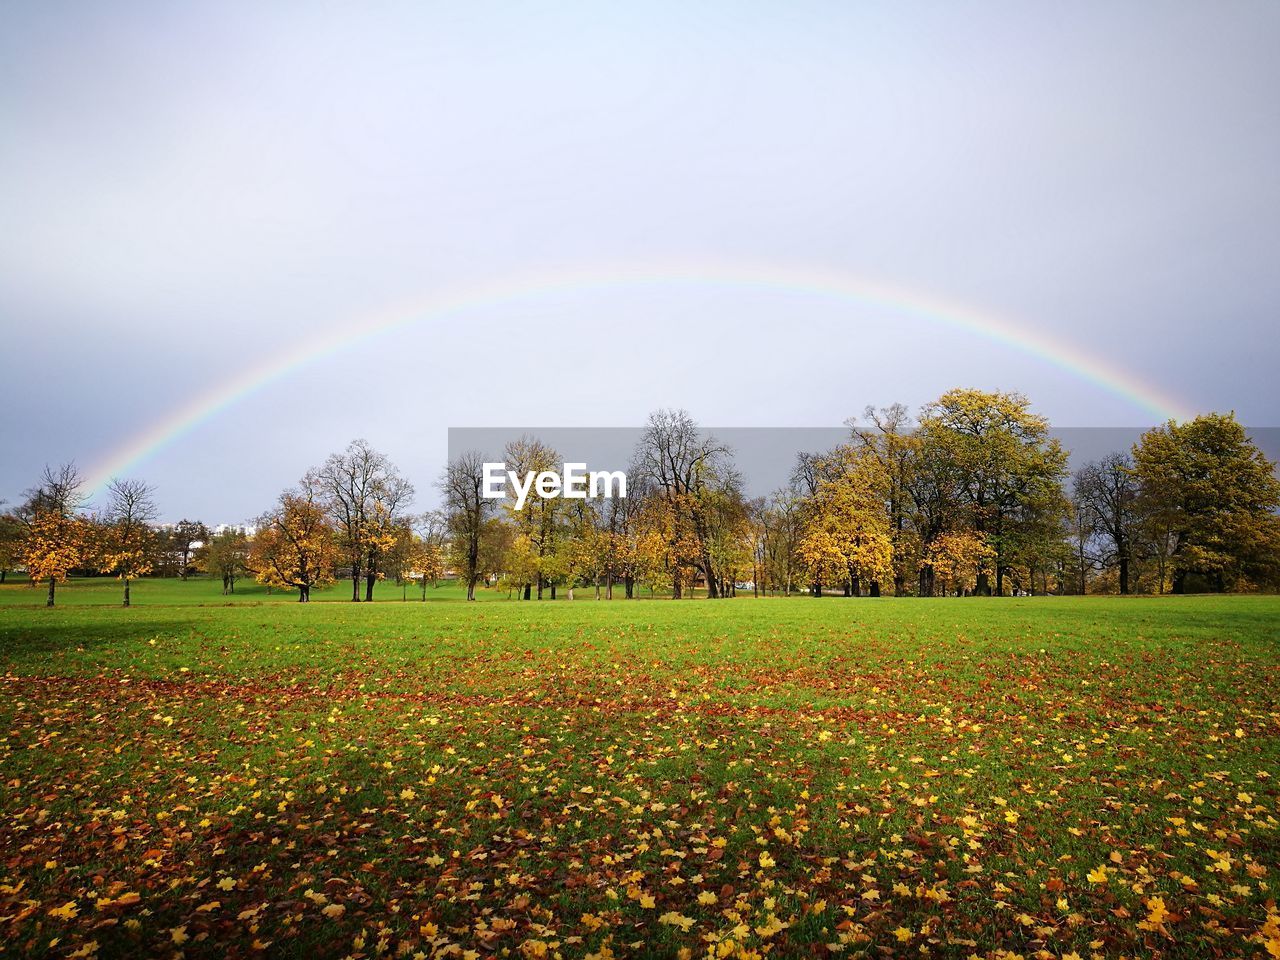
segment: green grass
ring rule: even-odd
[[[119,609],[116,583],[73,583],[49,611],[27,587],[0,587],[0,672],[5,683],[0,887],[1,947],[13,955],[66,955],[95,944],[98,955],[423,956],[707,956],[1000,956],[1265,956],[1280,864],[1280,599],[1263,597],[973,600],[776,599],[717,602],[575,602],[464,604],[452,585],[428,595],[446,602],[400,603],[394,586],[379,586],[380,603],[298,603],[246,592],[227,604],[209,581],[140,583],[132,610]]]

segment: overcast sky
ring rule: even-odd
[[[164,516],[235,522],[260,512],[283,486],[352,438],[362,435],[401,465],[431,502],[449,425],[635,425],[655,406],[684,406],[705,424],[835,426],[869,402],[921,404],[954,385],[1023,390],[1056,424],[1130,426],[1153,419],[1129,399],[1011,347],[919,316],[809,292],[696,281],[703,263],[762,264],[864,278],[1070,342],[1197,410],[1234,409],[1247,424],[1277,424],[1280,284],[1280,5],[1274,2],[1134,3],[468,3],[0,3],[0,450],[0,498],[18,496],[46,463],[74,459],[88,472],[182,404],[303,343],[454,291],[499,289],[513,276],[591,275],[610,265],[682,264],[694,280],[563,288],[487,301],[342,348],[234,401],[132,470],[157,486]]]

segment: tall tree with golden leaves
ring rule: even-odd
[[[74,464],[69,462],[56,469],[46,466],[40,482],[28,491],[23,505],[15,514],[23,527],[22,558],[33,584],[48,582],[46,606],[55,606],[56,584],[65,583],[71,570],[84,564],[91,551],[91,527],[80,514],[85,502],[81,478]]]
[[[893,550],[890,519],[886,506],[887,473],[879,459],[865,447],[844,446],[833,451],[822,462],[816,492],[812,498],[798,550],[801,560],[818,582],[844,582],[846,595],[860,595],[862,582],[870,585],[872,595],[879,595],[879,585],[893,576]]]
[[[339,557],[333,529],[323,506],[304,492],[287,491],[280,496],[276,507],[259,518],[250,551],[250,564],[260,582],[270,585],[298,589],[300,603],[309,602],[311,588],[332,583],[334,579],[334,566]]]

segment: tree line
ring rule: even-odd
[[[1067,453],[1021,394],[956,389],[912,413],[902,404],[867,409],[837,447],[798,455],[788,485],[764,497],[748,497],[731,449],[703,430],[686,411],[660,410],[650,415],[628,468],[628,497],[603,500],[530,498],[523,510],[483,496],[483,454],[469,451],[450,460],[437,482],[445,509],[416,515],[410,509],[415,489],[388,458],[359,439],[313,468],[249,526],[212,532],[198,521],[157,528],[154,492],[139,480],[112,480],[102,512],[87,513],[74,466],[47,470],[19,507],[0,517],[0,571],[21,566],[54,604],[56,586],[76,571],[115,575],[128,605],[130,581],[149,574],[207,573],[231,593],[241,576],[293,591],[306,603],[313,588],[349,578],[354,602],[373,601],[375,584],[386,579],[421,589],[449,574],[464,582],[470,600],[482,586],[528,601],[587,588],[603,599],[641,595],[732,597],[747,589],[755,595],[938,596],[1062,593],[1169,593],[1269,590],[1280,584],[1280,480],[1232,414],[1210,414],[1153,428],[1133,446],[1069,472]],[[533,436],[509,442],[502,457],[517,474],[557,469],[561,454]]]

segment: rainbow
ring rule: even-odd
[[[300,346],[243,369],[196,396],[113,449],[88,472],[86,486],[97,495],[111,478],[128,475],[151,456],[267,385],[364,340],[427,321],[442,321],[472,310],[567,293],[656,285],[728,286],[739,290],[792,293],[872,306],[974,334],[1030,355],[1122,398],[1159,420],[1188,419],[1192,412],[1172,396],[1092,352],[1026,324],[1016,324],[985,312],[827,269],[806,266],[707,262],[695,264],[630,264],[515,275],[482,286],[396,305],[312,338]]]

